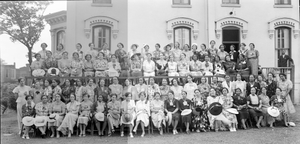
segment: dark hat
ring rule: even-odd
[[[208,109],[211,114],[216,116],[222,113],[222,109],[223,109],[221,104],[219,102],[215,102],[211,104]]]

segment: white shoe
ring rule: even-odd
[[[177,134],[176,133],[174,129],[173,131],[173,135]]]
[[[24,140],[26,138],[24,134],[22,137]]]
[[[198,133],[201,131],[198,129],[195,131]]]
[[[233,128],[229,128],[230,132],[234,132]]]
[[[124,135],[123,131],[122,133],[121,131],[121,137],[125,136]]]
[[[233,128],[233,131],[236,132],[237,131],[236,128]]]
[[[134,137],[132,133],[129,134],[132,139]]]
[[[29,136],[26,136],[26,139],[30,139]]]

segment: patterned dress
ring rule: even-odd
[[[111,91],[111,93],[113,93],[117,94],[118,97],[116,98],[119,99],[122,97],[123,87],[122,85],[118,84],[111,84],[109,87]]]
[[[51,105],[51,110],[50,108],[51,113],[58,114],[58,113],[62,113],[64,109],[65,110],[66,109],[66,105],[62,102],[60,101],[59,103],[55,102],[54,101]],[[55,122],[48,122],[48,127],[54,126],[59,127],[61,124],[64,118],[64,113],[62,116],[61,114]]]
[[[148,100],[151,101],[154,99],[154,94],[155,92],[159,92],[160,94],[160,89],[158,85],[156,84],[152,84],[154,85],[148,85],[147,88],[147,92]]]
[[[233,103],[233,98],[229,95],[226,96],[222,95],[221,98],[223,99],[224,103],[222,104],[225,109],[225,111],[224,109],[222,113],[224,114],[224,115],[231,123],[236,125],[236,128],[238,123],[237,120],[236,115],[228,112],[229,111],[226,111],[227,108],[231,108]]]
[[[61,91],[62,91],[62,101],[66,104],[70,102],[70,95],[71,93],[75,93],[75,88],[71,86],[67,86],[63,87]]]
[[[111,110],[111,112],[109,112],[107,116],[112,127],[112,129],[114,125],[117,129],[119,127],[120,121],[119,122],[120,117],[120,113],[117,114],[112,112],[112,111],[117,110],[119,111],[121,106],[121,103],[119,101],[115,101],[115,102],[112,101],[107,104],[108,110]]]
[[[270,99],[274,94],[275,96],[277,85],[276,81],[272,80],[270,83],[267,79],[266,82],[267,87],[266,85],[267,93],[267,95]]]
[[[82,71],[84,67],[84,65],[82,61],[78,61],[74,60],[71,62],[71,76],[74,77],[81,77],[82,75]]]
[[[206,129],[209,129],[209,122],[208,117],[206,111],[207,107],[207,103],[206,98],[202,97],[194,97],[192,100],[193,108],[194,106],[192,120],[193,128],[203,131],[206,131]],[[196,111],[196,109],[198,109],[201,111]]]
[[[187,76],[189,73],[189,61],[183,60],[182,60],[177,63],[178,65],[177,64],[178,68],[179,74],[181,76]]]
[[[106,71],[108,68],[108,64],[107,60],[103,59],[104,60],[101,60],[98,59],[94,61],[93,66],[96,71],[95,74],[96,77],[106,77]]]
[[[275,95],[271,97],[271,103],[273,103],[273,107],[274,106],[278,108],[280,112],[280,115],[274,119],[278,120],[284,120],[284,116],[287,120],[288,116],[288,114],[286,110],[285,104],[287,99],[283,96],[282,95],[280,96]]]
[[[290,80],[286,80],[284,81],[280,80],[279,82],[278,80],[278,87],[281,88],[282,92],[282,95],[285,96],[287,92],[288,89],[292,89],[293,88],[293,84]],[[284,105],[285,108],[287,113],[291,114],[296,112],[295,109],[295,108],[292,102],[289,93],[286,97],[286,103]]]
[[[77,125],[78,127],[80,123],[81,124],[87,125],[89,120],[90,120],[90,115],[93,103],[90,101],[83,101],[82,103],[81,101],[80,108],[80,114],[78,118]]]
[[[168,93],[170,90],[170,86],[168,85],[164,86],[160,86],[161,97],[164,101],[165,100],[168,98]]]

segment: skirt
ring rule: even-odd
[[[202,76],[203,75],[201,71],[191,71],[190,74],[195,77],[196,76],[197,77],[198,76]]]
[[[185,123],[191,123],[191,116],[193,115],[189,114],[188,115],[182,116],[181,115],[182,119],[182,122]]]
[[[106,77],[107,75],[106,71],[96,71],[95,73],[95,77]]]
[[[165,121],[165,117],[163,112],[161,111],[160,111],[156,113],[152,113],[151,116],[151,117],[154,127],[158,128],[161,127],[161,124],[166,125]]]
[[[248,59],[251,69],[251,74],[256,75],[257,77],[258,73],[258,62],[257,58],[250,58],[252,59]]]
[[[116,126],[114,127],[118,128],[120,124],[120,119],[119,121],[120,118],[113,117],[110,113],[107,115],[107,119],[108,118],[110,125],[111,123],[111,127]]]
[[[88,71],[84,72],[85,77],[94,77],[95,73],[92,71]]]
[[[71,134],[73,134],[73,129],[75,125],[78,118],[78,115],[76,114],[71,113],[67,113],[61,124],[57,130],[62,132],[65,135],[67,131],[67,129],[71,131]]]
[[[292,114],[296,112],[295,108],[291,100],[290,96],[289,94],[286,98],[286,103],[284,103],[285,111],[290,114]]]
[[[122,70],[120,76],[121,77],[130,77],[130,71],[128,70]]]
[[[223,110],[223,115],[232,123],[230,124],[234,124],[237,128],[238,123],[236,115],[229,112],[225,110]]]
[[[141,113],[136,116],[136,121],[142,121],[143,122],[145,127],[147,127],[149,124],[149,117],[147,113]]]
[[[254,117],[252,118],[259,116],[263,116],[264,114],[263,115],[262,111],[251,109],[249,109],[249,114],[250,112],[251,117]]]
[[[78,117],[77,126],[79,126],[79,124],[83,124],[87,126],[88,125],[89,117],[84,116],[80,116]]]
[[[172,114],[172,121],[179,120],[180,116],[180,113],[176,112],[177,113]]]
[[[249,118],[249,114],[248,109],[245,109],[245,108],[237,111],[240,113],[238,115],[239,119],[248,119]]]
[[[262,125],[265,126],[267,125],[265,124],[270,124],[276,121],[275,120],[271,115],[270,117],[269,113],[268,115],[267,108],[263,107],[265,108],[262,108],[262,112],[264,115],[262,122]]]
[[[54,122],[48,122],[48,128],[53,127],[51,126],[59,127],[61,124],[64,118],[64,116],[59,116],[59,118]]]
[[[132,77],[138,77],[143,76],[143,73],[140,71],[132,71],[131,74]]]
[[[206,113],[202,112],[198,112],[195,110],[193,110],[192,123],[193,128],[201,130],[209,129],[209,121]]]
[[[186,76],[191,72],[187,71],[181,71],[180,73],[179,71],[179,76]]]

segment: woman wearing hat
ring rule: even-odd
[[[142,70],[142,63],[138,55],[139,54],[134,54],[131,58],[132,62],[131,60],[131,76],[134,77],[139,77],[143,75]]]
[[[71,100],[66,106],[67,112],[64,119],[63,119],[62,123],[57,130],[62,132],[65,136],[68,131],[68,137],[71,137],[71,134],[73,134],[73,129],[75,125],[78,118],[78,114],[80,106],[80,103],[75,100],[75,95],[73,94],[70,95],[70,100]]]
[[[192,104],[191,100],[187,99],[187,92],[183,91],[181,92],[182,96],[182,99],[179,100],[179,105],[181,112],[182,110],[181,116],[182,114],[182,121],[184,124],[186,128],[186,133],[189,134],[190,132],[189,127],[190,129],[191,119],[191,114]],[[186,112],[186,111],[190,111],[191,112]]]
[[[84,67],[84,65],[79,56],[79,53],[75,52],[73,54],[73,60],[71,62],[71,67],[70,65],[71,73],[71,77],[81,77],[82,75],[82,71]]]
[[[284,120],[283,121],[286,127],[287,125],[288,127],[288,122],[289,122],[288,118],[288,114],[286,109],[284,105],[285,105],[287,99],[286,98],[282,93],[282,90],[280,88],[276,88],[276,93],[275,95],[271,97],[271,104],[272,108],[273,106],[279,109],[280,114],[278,114],[280,115],[274,118],[276,119],[270,123],[270,127],[273,127],[273,122],[274,124],[275,120],[279,121],[280,121]]]
[[[153,51],[152,55],[153,53],[153,59],[155,62],[161,58],[161,55],[163,55],[163,53],[160,49],[160,45],[161,44],[157,43],[155,45],[155,51]]]
[[[117,59],[116,55],[112,54],[114,55],[111,55],[111,60],[112,61],[108,62],[108,68],[109,68],[107,72],[108,72],[108,76],[111,77],[119,77],[121,70],[120,64],[117,60]],[[125,57],[124,56],[120,62],[124,61]]]
[[[62,101],[66,104],[70,102],[70,94],[75,92],[75,88],[71,85],[71,80],[67,79],[65,79],[65,81],[63,85],[62,86],[62,87],[61,91]]]
[[[163,100],[169,99],[168,98],[168,94],[170,90],[170,85],[169,87],[167,78],[163,78],[161,82],[161,86],[159,87],[160,89],[161,96]]]
[[[85,136],[86,128],[90,119],[91,112],[91,108],[93,104],[92,100],[91,102],[89,98],[90,97],[88,93],[85,93],[83,96],[83,100],[80,105],[79,111],[80,115],[78,116],[77,127],[79,127],[80,131],[79,137],[83,136],[84,138]]]
[[[123,60],[123,59],[126,55],[127,57],[127,53],[124,49],[123,50],[124,46],[122,43],[118,43],[117,45],[118,49],[115,51],[115,55],[118,60],[118,62],[124,61]]]
[[[164,50],[164,54],[167,59],[168,62],[170,56],[174,54],[173,53],[171,50],[172,48],[171,44],[167,44],[164,48],[165,52]]]
[[[63,54],[65,51],[63,44],[60,43],[57,47],[55,53],[53,55],[54,58],[58,61],[63,58]]]
[[[236,88],[234,93],[233,100],[233,105],[238,111],[239,112],[237,116],[238,120],[242,123],[242,127],[245,129],[247,129],[247,128],[245,124],[246,120],[250,119],[249,118],[249,113],[247,107],[247,98],[242,94],[242,90],[240,88]]]
[[[48,102],[50,102],[51,104],[52,100],[52,94],[53,92],[51,84],[52,85],[51,83],[53,82],[51,80],[45,79],[44,82],[43,91],[43,95],[46,95],[48,98]]]
[[[107,125],[107,121],[108,121],[106,116],[107,114],[107,103],[103,100],[103,96],[100,94],[99,93],[97,101],[95,102],[94,103],[91,110],[94,116],[93,119],[95,123],[96,127],[98,131],[98,135],[101,136],[105,135],[104,134],[104,130],[105,130]],[[101,127],[101,122],[103,123],[102,129],[101,129],[100,125]]]
[[[237,74],[236,73],[235,69],[236,63],[230,60],[230,56],[228,55],[225,56],[225,61],[223,63],[224,69],[226,72],[226,74],[231,75]]]
[[[169,91],[168,94],[168,98],[169,99],[165,100],[164,104],[165,108],[165,113],[166,111],[168,119],[167,121],[168,123],[167,128],[172,122],[173,130],[173,135],[178,134],[177,129],[178,122],[180,117],[179,108],[180,108],[179,106],[179,102],[174,97],[174,93],[173,91]]]
[[[174,56],[172,55],[170,55],[169,60],[167,64],[166,72],[167,70],[168,72],[168,76],[170,77],[179,76],[178,71],[178,63],[174,61]],[[169,78],[170,82],[173,78]]]
[[[181,53],[184,53],[186,55],[185,60],[190,61],[192,56],[193,56],[194,53],[192,52],[190,47],[189,44],[185,44],[183,47],[183,52]]]
[[[188,99],[192,99],[194,97],[194,93],[195,89],[199,89],[198,88],[197,84],[193,82],[193,77],[190,75],[187,76],[187,82],[189,82],[185,84],[183,90],[187,92],[187,97]]]
[[[232,132],[235,132],[238,124],[238,122],[235,114],[228,110],[228,109],[232,108],[233,104],[233,100],[232,95],[230,95],[228,94],[228,90],[227,88],[223,88],[222,91],[222,95],[220,96],[223,100],[223,104],[222,105],[224,110],[222,112],[226,118],[230,121],[231,125],[229,130]]]
[[[45,71],[42,69],[43,61],[41,60],[41,56],[38,52],[34,57],[36,58],[36,60],[32,62],[30,67],[32,71],[32,75],[35,76],[43,76],[45,75]],[[34,72],[35,71],[37,72]]]
[[[106,102],[110,101],[110,97],[108,96],[112,93],[111,92],[110,88],[105,86],[105,79],[100,79],[98,82],[98,84],[96,88],[95,89],[95,96],[103,95],[102,96],[102,98],[105,103],[108,103]]]
[[[117,100],[120,100],[122,98],[123,86],[119,84],[119,80],[118,77],[113,77],[112,80],[113,82],[109,87],[111,91],[111,93],[113,93],[117,95]]]
[[[255,49],[254,50],[255,46],[254,43],[250,43],[249,45],[250,49],[245,53],[245,57],[246,56],[248,61],[251,68],[251,74],[256,75],[257,77],[258,73],[259,57],[259,51]]]
[[[60,72],[60,76],[65,77],[65,76],[69,76],[70,74],[70,68],[71,60],[68,59],[68,51],[67,53],[66,51],[62,53],[62,60],[61,58],[58,62],[58,67],[61,73]]]
[[[48,122],[48,128],[50,128],[52,133],[51,136],[51,138],[54,137],[56,130],[56,137],[58,138],[60,137],[59,132],[57,129],[61,124],[63,120],[65,115],[66,105],[61,100],[61,96],[57,94],[56,96],[55,94],[55,100],[56,101],[52,102],[50,109],[50,114]]]
[[[287,78],[286,74],[282,73],[280,75],[279,73],[280,79],[277,84],[278,87],[282,90],[282,94],[286,99],[286,103],[284,105],[285,109],[287,113],[292,114],[296,112],[295,109],[295,108],[292,102],[289,94],[293,87],[293,82],[292,84],[291,80],[287,79]]]
[[[141,92],[140,94],[139,92],[139,96],[140,100],[136,102],[136,124],[133,130],[134,133],[138,132],[137,131],[137,127],[138,129],[139,124],[141,124],[142,132],[141,138],[142,136],[143,138],[145,134],[144,127],[147,127],[149,124],[150,109],[150,105],[149,102],[146,97],[146,93],[145,92]]]
[[[90,54],[86,54],[85,56],[84,67],[83,72],[84,70],[84,76],[87,77],[94,77],[94,73],[95,75],[94,70],[92,58],[92,55]]]
[[[205,56],[205,60],[206,61],[202,62],[201,66],[202,64],[202,68],[201,68],[203,75],[208,76],[213,76],[213,65],[210,61],[210,57],[207,55]]]
[[[126,100],[122,101],[121,107],[121,111],[122,115],[120,120],[121,130],[121,137],[125,136],[124,135],[124,126],[128,126],[129,128],[129,133],[130,137],[133,137],[132,130],[134,125],[135,109],[135,103],[133,99],[132,101],[132,94],[130,92],[126,92],[128,93],[125,93],[125,99]]]
[[[47,57],[46,58],[43,62],[42,69],[44,69],[47,73],[48,69],[53,68],[58,68],[58,62],[52,57],[52,53],[51,51],[47,51],[46,54]],[[45,74],[48,76],[52,74],[51,72],[51,74],[49,73]],[[59,73],[57,73],[57,72],[53,74],[55,75]]]
[[[167,61],[165,59],[165,55],[162,53],[160,53],[160,57],[157,59],[155,64],[156,66],[156,76],[167,76],[166,69]]]
[[[206,78],[205,77],[201,77],[200,82],[199,86],[198,84],[198,89],[200,90],[201,94],[202,95],[206,97],[208,96],[210,89],[210,85],[208,83]]]
[[[192,98],[192,109],[193,113],[192,120],[193,128],[196,129],[196,132],[201,132],[199,131],[205,132],[209,127],[208,118],[206,113],[207,107],[207,101],[205,96],[201,94],[199,89],[195,89],[194,91],[195,95],[196,96]]]
[[[267,91],[267,95],[270,99],[273,95],[275,95],[276,90],[277,86],[277,82],[274,80],[275,76],[272,72],[269,72],[267,76],[266,85],[267,85],[266,87]]]
[[[152,122],[155,128],[159,128],[158,129],[160,133],[160,136],[161,134],[162,136],[163,132],[162,126],[166,126],[164,111],[164,101],[161,100],[161,96],[159,92],[155,92],[154,94],[154,98],[151,102],[150,100],[150,104],[151,116]]]
[[[266,87],[262,87],[261,90],[261,94],[259,96],[262,102],[262,106],[261,109],[264,115],[264,117],[262,121],[262,125],[265,126],[268,124],[274,123],[272,122],[275,121],[275,119],[268,114],[268,111],[267,111],[270,106],[270,100],[268,96],[266,95],[267,89],[266,91]],[[271,124],[270,127],[273,127]]]
[[[41,102],[37,104],[36,103],[35,109],[36,113],[35,122],[35,126],[40,130],[42,134],[41,137],[44,138],[45,138],[46,134],[45,135],[47,122],[48,120],[48,116],[50,113],[51,104],[47,102],[49,101],[48,100],[47,96],[44,95],[41,97],[42,101],[43,102]]]
[[[182,51],[180,47],[180,43],[179,42],[175,42],[174,49],[172,51],[174,57],[174,61],[176,62],[179,61],[182,53]]]
[[[191,58],[191,61],[189,63],[190,70],[190,74],[193,76],[202,76],[202,72],[199,70],[201,70],[202,62],[198,60],[198,56],[197,54],[193,54]]]
[[[255,81],[255,76],[252,74],[249,75],[249,80],[247,84],[246,85],[246,94],[248,97],[251,93],[251,88],[255,88],[256,90],[256,94],[258,95],[259,90],[260,92],[260,84]]]
[[[83,91],[89,95],[89,99],[92,103],[95,102],[97,97],[95,96],[95,92],[96,84],[94,83],[94,79],[92,78],[90,78],[89,77],[88,82],[84,89],[85,90]]]
[[[220,58],[221,63],[222,62],[225,62],[225,58],[228,54],[229,55],[225,50],[225,46],[226,45],[222,44],[219,46],[219,50],[217,54]]]
[[[186,54],[184,53],[183,52],[180,56],[180,61],[178,63],[178,67],[179,75],[182,76],[186,76],[190,73],[189,68],[189,61],[186,60]]]
[[[157,92],[160,93],[160,87],[159,87],[157,83],[156,85],[154,78],[152,77],[150,77],[149,81],[149,85],[147,87],[147,92],[146,90],[147,95],[147,99],[150,101],[151,101],[153,100],[155,95],[153,94]]]
[[[256,125],[259,129],[260,128],[261,122],[263,118],[263,114],[261,110],[262,102],[260,98],[256,95],[256,88],[254,87],[252,87],[250,92],[251,92],[249,96],[247,98],[247,103],[249,110],[250,116],[255,119],[256,123]]]
[[[22,137],[24,139],[29,139],[29,131],[31,127],[34,123],[34,118],[33,118],[35,115],[35,103],[31,100],[33,100],[33,97],[30,95],[28,95],[24,98],[26,99],[26,103],[22,106],[22,112],[23,116],[22,121],[23,124],[25,129],[24,134]]]
[[[174,93],[174,98],[178,100],[182,99],[182,93],[181,93],[183,90],[183,86],[179,85],[179,82],[177,78],[174,78],[172,81],[172,86],[170,87],[170,91],[171,89]]]
[[[99,52],[97,56],[93,62],[93,66],[95,70],[95,77],[106,77],[107,75],[106,71],[108,70],[108,63],[106,59],[104,59],[104,55],[105,57],[104,53],[100,52]]]
[[[121,106],[120,101],[117,100],[117,94],[113,93],[111,95],[111,101],[107,103],[108,111],[107,117],[108,119],[108,128],[109,128],[108,132],[108,136],[111,136],[111,133],[114,133],[114,127],[118,128],[120,123],[119,118],[120,120],[120,108]]]
[[[14,88],[12,92],[14,93],[15,98],[17,98],[16,102],[17,104],[17,117],[18,121],[19,133],[20,135],[22,128],[21,130],[22,123],[21,125],[22,117],[22,107],[26,102],[25,96],[30,95],[31,88],[30,87],[25,85],[25,79],[23,78],[19,78],[18,80],[19,84],[18,86]]]

